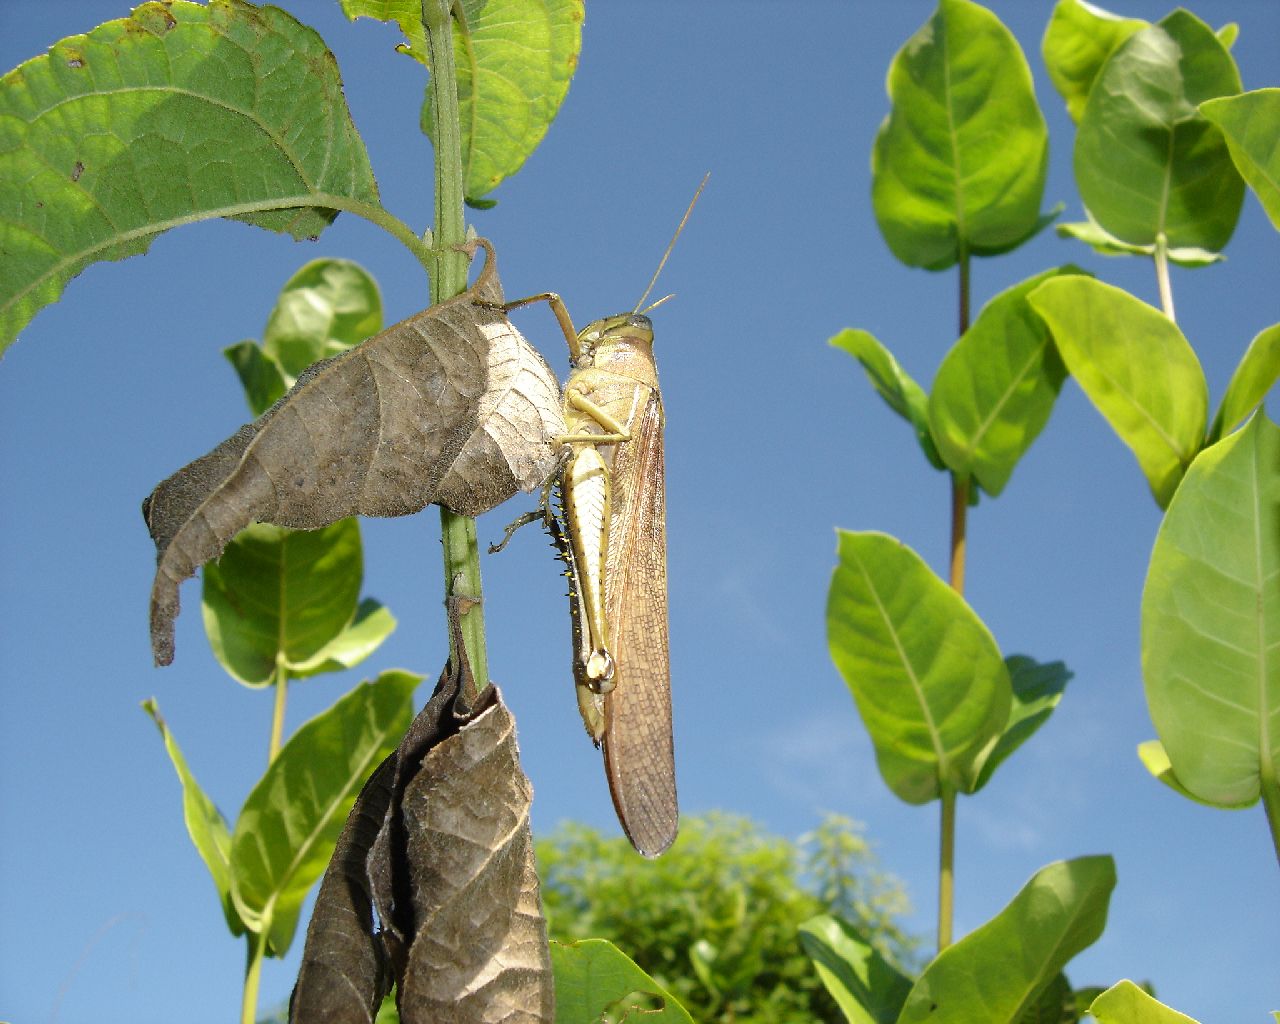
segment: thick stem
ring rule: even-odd
[[[432,122],[435,128],[434,149],[435,242],[431,278],[431,298],[433,305],[464,291],[467,281],[467,259],[456,247],[465,240],[464,196],[459,115],[449,0],[422,0],[422,20],[426,34],[428,58],[431,70],[428,91]],[[485,687],[488,681],[479,556],[474,520],[440,508],[446,596],[461,594],[476,600],[462,617],[461,631],[477,692]]]
[[[262,964],[266,946],[266,931],[260,933],[250,932],[246,933],[247,950],[246,967],[242,998],[240,1024],[255,1024]]]
[[[1162,231],[1157,237],[1154,250],[1154,259],[1158,286],[1162,310],[1171,322],[1176,322],[1176,317],[1169,273],[1168,245],[1166,237]]]
[[[268,760],[269,765],[274,761],[280,750],[282,744],[287,697],[288,674],[284,667],[277,660],[277,665],[271,681],[275,691],[274,697],[272,723],[269,743]]]
[[[950,586],[959,593],[963,594],[966,561],[967,517],[969,497],[969,479],[952,476],[951,532],[950,547]]]
[[[951,944],[954,901],[954,869],[956,792],[951,786],[943,784],[940,802],[939,886],[937,944],[939,953]]]

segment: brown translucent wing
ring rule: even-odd
[[[606,581],[607,618],[610,625],[610,644],[616,665],[616,686],[605,698],[604,760],[612,797],[625,834],[640,853],[651,858],[666,850],[675,839],[678,823],[672,730],[668,643],[663,432],[663,412],[656,390],[633,425],[631,441],[616,446],[613,467],[614,489]]]

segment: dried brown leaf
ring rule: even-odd
[[[402,1021],[454,1024],[533,1024],[554,1020],[553,977],[533,858],[529,818],[531,788],[519,765],[513,721],[496,688],[488,687],[472,705],[467,702],[473,686],[468,665],[447,666],[430,701],[414,721],[397,750],[380,765],[358,797],[324,877],[308,931],[298,980],[291,1003],[291,1020],[308,1024],[371,1024],[379,1004],[394,980]],[[457,650],[462,651],[456,599],[450,599],[450,620]]]
[[[218,556],[237,532],[254,521],[305,529],[321,528],[349,515],[394,516],[410,514],[433,502],[472,517],[542,483],[556,465],[550,438],[564,432],[557,380],[548,365],[501,311],[503,296],[490,243],[476,240],[488,253],[486,264],[471,289],[395,325],[353,349],[308,368],[285,396],[253,423],[161,483],[143,503],[143,513],[157,549],[157,569],[151,597],[152,646],[156,664],[168,664],[173,658],[173,624],[179,610],[178,586],[202,564]]]

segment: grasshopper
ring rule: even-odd
[[[544,300],[549,304],[566,337],[573,369],[562,394],[566,433],[554,440],[564,449],[559,470],[548,483],[540,510],[513,522],[497,551],[519,525],[543,519],[568,570],[573,631],[573,670],[580,713],[590,737],[603,751],[606,774],[616,811],[628,839],[643,856],[656,857],[673,843],[678,825],[672,730],[668,635],[663,431],[664,415],[654,356],[652,322],[640,311],[706,183],[704,178],[636,310],[596,320],[577,332],[559,295],[545,293],[505,304],[507,310]],[[557,485],[562,503],[559,521],[550,508],[549,487]]]

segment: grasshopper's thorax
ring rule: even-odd
[[[653,327],[648,317],[635,313],[622,313],[592,322],[578,334],[579,354],[575,364],[580,369],[588,367],[626,377],[650,387],[658,386],[653,351]]]

